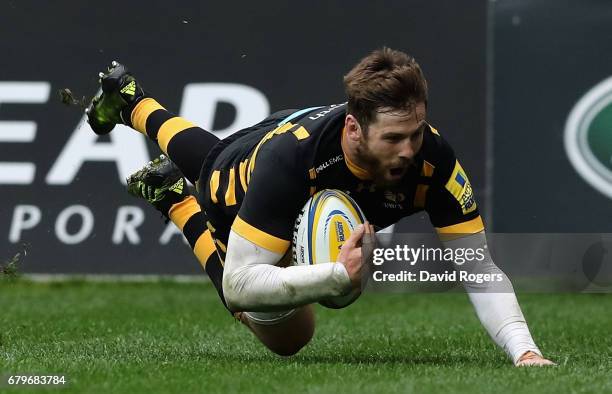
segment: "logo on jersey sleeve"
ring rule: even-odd
[[[317,174],[323,171],[337,163],[343,161],[343,155],[338,155],[336,156],[331,158],[316,167],[315,170]]]
[[[475,210],[477,207],[476,203],[474,199],[473,190],[469,181],[463,169],[457,160],[454,169],[445,187],[459,203],[462,209],[463,214],[469,213]]]

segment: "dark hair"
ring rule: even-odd
[[[345,91],[348,97],[347,113],[352,114],[358,121],[365,133],[378,112],[389,112],[397,110],[408,110],[418,103],[427,103],[427,83],[419,65],[412,57],[403,52],[384,47],[373,52],[358,63],[344,78]]]

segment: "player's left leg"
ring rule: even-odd
[[[188,241],[193,252],[213,283],[222,301],[227,308],[222,288],[224,244],[215,240],[207,226],[207,218],[194,196],[189,195],[186,183],[179,169],[165,156],[161,156],[128,178],[128,192],[134,196],[145,199],[178,227]],[[278,355],[287,356],[295,354],[311,340],[314,332],[314,314],[311,306],[305,306],[287,311],[275,312],[245,312],[235,313],[234,316],[247,326],[266,347]],[[284,259],[281,264],[287,264],[288,260]]]
[[[222,264],[214,241],[209,230],[206,225],[207,219],[195,197],[189,193],[189,189],[181,171],[166,156],[162,155],[151,162],[128,178],[128,192],[136,197],[144,199],[156,208],[165,217],[176,225],[182,232],[203,269],[207,272],[214,284],[224,305],[225,301],[221,290]]]

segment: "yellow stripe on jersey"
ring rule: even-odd
[[[290,241],[276,237],[254,227],[243,220],[237,215],[232,226],[232,230],[244,238],[252,242],[261,247],[276,253],[284,254],[287,250],[290,244]]]
[[[239,163],[239,173],[240,183],[242,188],[245,193],[247,189],[246,175],[246,171],[248,164],[248,160],[246,160]]]
[[[293,133],[297,138],[299,140],[305,139],[305,138],[309,137],[310,134],[309,133],[303,126],[299,126]]]
[[[173,118],[169,119],[162,124],[159,130],[157,137],[159,146],[163,152],[167,154],[168,145],[171,139],[177,134],[187,129],[195,126],[194,124],[182,118],[178,117]]]
[[[427,177],[432,177],[435,167],[434,165],[424,160],[423,164],[422,169],[421,175]]]
[[[146,135],[146,121],[150,114],[155,111],[159,109],[165,109],[155,100],[151,98],[145,98],[140,101],[132,111],[130,118],[133,128],[142,133]]]
[[[231,206],[236,204],[235,191],[235,169],[233,166],[230,170],[228,184],[225,195],[225,205],[227,206]]]
[[[436,229],[439,235],[442,240],[450,240],[460,238],[464,236],[474,234],[484,230],[484,224],[481,217],[479,216],[471,220],[453,225],[437,228]]]
[[[196,242],[193,250],[201,266],[205,269],[206,263],[212,254],[216,252],[216,248],[211,234],[209,230],[207,230],[200,235]]]
[[[170,209],[168,213],[170,219],[182,232],[185,225],[190,218],[195,214],[202,211],[195,197],[193,196],[189,196],[182,201],[173,205]]]
[[[423,208],[425,207],[426,199],[426,194],[429,187],[429,185],[419,184],[418,183],[416,190],[414,200],[414,204],[413,204],[415,208]]]
[[[315,168],[310,168],[308,174],[309,172],[309,179],[312,180],[316,179],[316,172]],[[309,191],[310,196],[313,196],[316,192],[316,186],[310,186]]]
[[[210,197],[212,202],[214,203],[218,203],[218,200],[216,195],[219,187],[220,170],[214,170],[211,176],[210,183]]]
[[[249,166],[249,170],[247,174],[247,184],[250,183],[250,177],[255,167],[255,163],[258,152],[261,147],[266,141],[270,140],[273,136],[285,133],[295,126],[295,125],[290,122],[288,122],[272,130],[265,135],[256,146],[249,160],[250,160]]]

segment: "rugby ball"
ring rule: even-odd
[[[305,204],[295,222],[292,247],[294,265],[310,265],[320,263],[336,262],[341,248],[357,226],[364,223],[365,219],[362,211],[353,199],[342,191],[331,189],[327,189],[316,193]],[[335,297],[321,301],[320,304],[329,308],[337,309],[346,307],[356,300],[361,294],[360,289],[355,289],[347,295]]]

